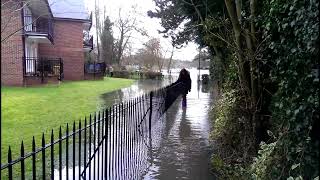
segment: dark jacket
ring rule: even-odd
[[[170,85],[166,87],[165,100],[165,111],[168,109],[177,98],[178,97],[182,94],[184,97],[190,90],[191,92],[191,81],[190,74],[186,69],[182,69],[180,72],[178,80]],[[184,83],[181,85],[183,86],[174,86],[180,82]]]
[[[181,82],[184,84],[185,88],[184,90],[183,88],[183,94],[186,94],[191,91],[191,80],[189,71],[185,70],[187,69],[182,69],[179,74],[179,78],[178,79],[175,83],[175,84]]]

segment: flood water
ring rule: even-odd
[[[159,145],[154,148],[152,154],[153,156],[151,166],[142,179],[199,179],[214,179],[210,172],[209,164],[210,154],[209,142],[210,122],[208,116],[211,100],[211,94],[208,86],[197,83],[197,78],[198,70],[190,70],[192,81],[192,87],[191,92],[188,93],[187,98],[187,108],[182,108],[180,97],[171,107],[170,107],[161,120],[163,121],[163,126],[159,127],[162,131]],[[209,72],[203,71],[200,73],[207,73]]]
[[[208,116],[210,105],[212,101],[212,94],[210,91],[210,85],[205,85],[197,81],[199,71],[191,68],[190,73],[192,81],[192,88],[187,97],[187,107],[182,108],[180,96],[160,119],[158,118],[152,121],[151,147],[147,147],[141,161],[139,161],[139,175],[128,179],[161,179],[165,180],[170,179],[214,179],[210,171],[210,150],[209,146],[210,120]],[[171,78],[165,78],[165,80],[139,80],[129,87],[116,91],[101,95],[97,109],[101,110],[121,102],[128,100],[172,83],[177,79],[179,70],[172,72]],[[209,74],[208,70],[201,70],[200,74]],[[55,176],[58,177],[58,171],[55,171]],[[124,168],[118,172],[126,171]],[[119,178],[123,180],[128,178]]]
[[[143,179],[202,179],[214,179],[210,172],[209,162],[210,156],[209,140],[210,126],[210,121],[208,116],[211,100],[211,93],[208,85],[204,85],[197,82],[198,74],[198,70],[192,69],[190,73],[192,81],[192,88],[187,97],[187,107],[182,109],[180,97],[176,101],[161,118],[158,123],[153,126],[153,147],[151,157],[148,157],[149,164],[142,178]],[[158,88],[169,84],[178,78],[178,71],[172,71],[172,81],[167,79],[162,81],[152,80],[148,80],[138,81],[130,87],[117,91],[103,95],[104,104],[102,106],[108,106],[112,104],[121,102]],[[208,74],[209,72],[205,70],[201,70],[200,74]]]

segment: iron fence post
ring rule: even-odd
[[[36,180],[36,150],[35,139],[33,135],[32,146],[32,168],[33,180]]]
[[[9,163],[8,170],[8,179],[11,180],[12,180],[12,163],[11,165],[12,161],[12,155],[11,148],[9,145],[8,156],[8,165]]]
[[[78,148],[79,152],[78,150],[79,154],[78,153],[79,156],[79,164],[78,162],[79,170],[78,168],[79,172],[79,180],[82,180],[81,175],[81,119],[79,122],[79,143],[78,141],[79,145],[79,150]]]
[[[96,159],[95,155],[96,143],[96,129],[97,117],[97,113],[95,113],[94,118],[94,129],[93,136],[94,134],[93,141],[93,162],[94,160],[93,165],[93,179],[95,179],[96,175]]]
[[[21,180],[25,180],[25,167],[24,158],[25,158],[24,155],[25,157],[24,150],[24,145],[22,140],[21,147],[21,158],[22,156],[21,165]]]
[[[51,152],[50,156],[51,162],[50,161],[51,165],[51,179],[53,180],[54,178],[54,137],[53,128],[51,131]]]
[[[101,145],[99,145],[100,141],[100,121],[101,115],[100,117],[101,112],[99,110],[98,119],[98,126],[97,130],[98,128],[97,139],[97,148],[98,146],[97,152],[98,154],[97,159],[98,157],[97,162],[97,167],[98,165],[97,170],[97,179],[99,180],[100,170],[100,158],[99,154],[100,150],[99,146]]]
[[[149,119],[149,137],[151,137],[151,127],[152,113],[152,105],[153,91],[151,91],[150,94],[150,105],[149,110],[150,108]]]
[[[43,175],[42,179],[45,180],[46,178],[46,170],[45,155],[45,137],[43,132],[42,135],[42,150],[41,148],[42,154],[42,177]]]
[[[58,152],[59,150],[59,180],[62,180],[62,130],[60,125],[59,132],[59,141],[58,145],[59,149]]]
[[[86,139],[87,141],[87,120],[85,116],[84,132],[84,160],[83,158],[84,165],[84,169],[83,173],[85,178],[86,178],[86,167],[87,161],[86,163],[87,153],[87,149],[86,151],[87,144]],[[89,157],[90,159],[90,154]]]
[[[90,160],[89,167],[89,179],[91,179],[91,146],[92,134],[91,136],[92,132],[91,130],[92,122],[92,116],[90,113],[89,120],[89,125],[90,123],[89,128],[89,159],[90,157],[89,162]]]
[[[104,118],[105,124],[105,134],[104,138],[105,144],[104,143],[105,149],[104,147],[105,151],[105,158],[104,156],[105,160],[104,160],[105,162],[104,170],[105,172],[104,177],[106,180],[108,176],[107,172],[108,158],[108,138],[107,140],[108,136],[108,118],[109,112],[108,114],[108,109],[106,109],[105,112],[105,120]]]
[[[66,180],[70,179],[69,178],[69,162],[68,164],[69,158],[69,126],[67,122],[66,133],[66,148],[65,146],[66,150],[66,161],[65,159],[66,167]]]
[[[76,132],[75,128],[76,124],[75,126],[75,120],[73,123],[72,136],[73,141],[73,145],[72,149],[73,149],[72,157],[73,155],[72,160],[73,160],[72,162],[73,166],[72,164],[73,168],[72,170],[73,172],[73,180],[75,180],[75,143],[76,145],[75,132]]]

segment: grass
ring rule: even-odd
[[[31,148],[32,136],[35,136],[37,148],[40,146],[42,133],[44,132],[48,143],[51,131],[53,128],[55,132],[55,137],[57,137],[59,126],[73,123],[74,120],[78,120],[96,111],[100,101],[99,96],[104,93],[116,90],[127,86],[133,83],[133,80],[116,78],[105,78],[104,80],[96,81],[82,81],[64,82],[59,85],[48,85],[40,87],[1,87],[1,98],[2,140],[2,149],[1,164],[7,162],[7,157],[8,147],[10,144],[13,155],[13,159],[17,158],[20,152],[20,144],[23,139],[26,151],[26,152],[30,152]]]

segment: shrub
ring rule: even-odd
[[[130,77],[130,73],[128,71],[124,70],[116,70],[118,71],[113,71],[113,77],[124,78],[129,78]]]
[[[144,77],[147,79],[161,79],[162,77],[162,73],[161,72],[157,72],[147,71],[148,72],[144,72]]]
[[[212,155],[211,161],[213,168],[214,173],[221,179],[246,179],[250,176],[245,169],[246,165],[251,162],[250,159],[254,152],[253,144],[252,133],[251,135],[247,128],[248,119],[247,115],[239,108],[241,100],[239,93],[235,90],[224,90],[220,98],[215,103],[211,113],[214,119],[213,126],[213,130],[211,134],[211,139],[213,140],[214,148],[213,157]]]
[[[314,179],[319,176],[319,139],[313,137],[312,132],[319,132],[315,124],[319,119],[319,82],[312,74],[312,66],[316,65],[319,52],[319,9],[318,11],[319,2],[315,0],[305,1],[290,1],[275,0],[265,3],[265,8],[270,10],[266,12],[261,23],[265,29],[265,36],[271,35],[266,49],[265,58],[273,64],[272,70],[270,75],[273,83],[278,85],[277,91],[273,96],[270,109],[272,113],[271,122],[272,122],[269,134],[273,134],[273,142],[267,144],[262,143],[257,157],[252,165],[252,175],[261,179]]]

